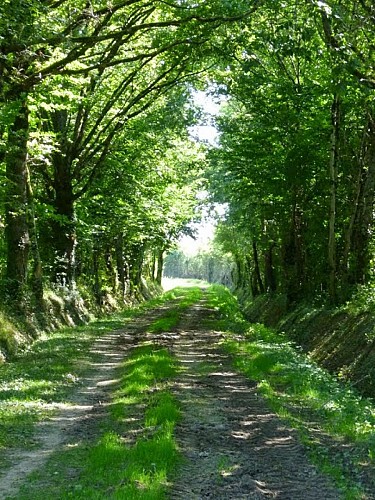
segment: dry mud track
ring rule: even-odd
[[[173,351],[184,367],[184,373],[175,385],[174,392],[181,404],[184,416],[182,424],[178,427],[177,436],[180,448],[187,460],[175,481],[170,494],[170,499],[231,499],[258,499],[271,498],[297,500],[301,499],[328,500],[341,498],[340,493],[328,478],[321,475],[309,461],[305,449],[299,442],[297,433],[271,412],[263,399],[257,394],[256,385],[231,369],[230,360],[217,348],[222,334],[204,329],[204,318],[212,314],[202,303],[193,306],[186,314],[174,339]]]
[[[184,369],[172,386],[172,391],[180,403],[184,416],[177,429],[177,440],[185,460],[170,483],[168,497],[173,500],[214,499],[259,499],[263,498],[328,500],[341,498],[339,491],[309,463],[305,449],[299,442],[297,434],[271,412],[257,392],[255,384],[232,370],[229,358],[220,351],[218,344],[222,335],[204,327],[204,320],[213,313],[201,302],[186,310],[177,331],[151,336],[155,344],[167,347],[180,361]],[[0,499],[15,498],[20,487],[26,483],[28,474],[43,467],[49,457],[84,435],[85,440],[96,439],[100,420],[104,418],[112,389],[116,385],[115,374],[119,365],[132,349],[146,339],[147,326],[164,313],[163,309],[149,312],[121,330],[105,335],[94,344],[93,351],[101,356],[74,393],[69,404],[62,406],[51,420],[40,425],[37,430],[38,448],[31,451],[15,453],[9,457],[13,465],[0,478]]]

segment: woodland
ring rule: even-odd
[[[139,292],[143,277],[160,284],[164,258],[181,234],[191,232],[191,222],[199,220],[202,204],[224,204],[227,213],[218,224],[213,261],[229,269],[225,279],[239,289],[248,289],[253,297],[266,293],[283,293],[290,305],[311,297],[336,305],[348,300],[358,287],[371,284],[373,253],[373,206],[375,191],[375,69],[374,32],[375,8],[371,0],[264,0],[244,1],[212,0],[208,2],[136,0],[2,0],[0,7],[0,91],[1,239],[0,260],[2,301],[21,312],[42,306],[46,289],[76,291],[94,296],[98,305],[110,294],[121,301]],[[214,122],[220,136],[214,145],[194,140],[188,129],[204,121],[204,111],[194,106],[194,91],[205,90],[223,104]],[[197,194],[204,191],[209,195],[204,201]]]
[[[159,498],[281,498],[374,499],[375,483],[375,328],[374,258],[375,140],[375,3],[365,0],[0,0],[0,497],[33,500],[43,491],[44,498]],[[177,245],[182,235],[192,235],[207,213],[219,214],[212,247],[188,258]],[[165,277],[203,279],[214,284],[191,281],[162,293]],[[215,116],[197,103],[197,93],[218,104]],[[196,133],[203,126],[216,129],[216,139],[205,140]]]

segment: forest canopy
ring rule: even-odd
[[[238,288],[250,287],[252,294],[284,292],[291,303],[318,294],[333,302],[347,299],[353,289],[370,281],[373,252],[372,238],[375,179],[374,91],[375,87],[374,34],[375,7],[370,0],[323,1],[305,0],[201,1],[109,0],[4,0],[0,6],[0,164],[3,181],[1,185],[1,287],[4,298],[22,305],[27,295],[40,302],[46,285],[73,288],[79,283],[90,288],[99,303],[108,288],[122,298],[136,291],[144,275],[160,283],[164,256],[183,232],[189,232],[189,222],[199,219],[199,190],[209,189],[213,203],[225,203],[228,207],[227,218],[219,224],[217,239],[224,255],[230,255],[235,266],[231,277]],[[213,89],[226,100],[215,124],[221,135],[217,147],[197,143],[189,134],[189,128],[201,120],[192,98],[195,89]]]

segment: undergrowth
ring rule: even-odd
[[[233,355],[235,367],[252,379],[258,382],[258,390],[269,402],[273,410],[283,417],[288,419],[291,425],[298,429],[304,442],[309,448],[312,456],[319,467],[333,476],[338,484],[345,492],[346,498],[368,498],[361,496],[361,486],[351,477],[353,470],[358,471],[375,466],[375,407],[372,401],[362,397],[348,384],[339,381],[325,370],[319,367],[295,345],[284,336],[260,324],[249,324],[244,321],[234,298],[224,287],[215,286],[208,290],[208,304],[217,310],[219,318],[211,322],[211,326],[228,332],[222,346],[225,350]],[[372,485],[375,490],[375,477]],[[316,426],[321,430],[316,432]],[[331,452],[335,447],[337,452]]]

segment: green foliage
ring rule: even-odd
[[[216,249],[207,249],[209,250],[197,252],[199,253],[193,256],[185,255],[181,250],[174,250],[166,256],[164,266],[164,275],[171,278],[194,279],[198,279],[206,281],[210,283],[220,283],[229,286],[232,284],[231,273],[233,264],[231,258],[220,251]]]
[[[242,315],[237,299],[229,290],[229,289],[221,285],[211,285],[206,292],[208,306],[215,311],[215,323],[216,327],[224,331],[229,330],[242,333],[246,323]]]
[[[137,294],[143,275],[156,253],[162,254],[198,215],[196,193],[200,187],[199,174],[204,158],[199,146],[188,138],[187,127],[195,121],[194,112],[186,108],[192,82],[210,59],[209,39],[226,23],[245,13],[245,3],[213,2],[209,7],[192,3],[181,9],[179,5],[137,2],[117,4],[115,8],[104,2],[95,2],[87,8],[86,2],[68,0],[45,4],[33,1],[19,1],[2,6],[0,48],[2,55],[0,69],[3,79],[0,90],[0,104],[3,115],[0,120],[1,163],[5,158],[7,183],[29,197],[23,201],[31,215],[21,232],[19,218],[12,219],[14,196],[9,194],[5,206],[8,227],[5,236],[11,254],[10,244],[15,240],[16,257],[8,255],[7,267],[11,280],[23,291],[33,273],[28,273],[28,266],[39,270],[35,281],[41,286],[41,267],[49,279],[63,286],[73,286],[77,269],[81,279],[93,287],[99,305],[109,288],[123,296]],[[23,134],[30,139],[21,154],[16,152],[20,118],[8,112],[21,104],[28,118]],[[11,178],[16,159],[23,171],[15,184]],[[127,244],[122,248],[115,248],[119,239]],[[78,260],[74,251],[78,241]]]
[[[208,178],[213,200],[228,205],[226,221],[221,226],[217,240],[226,252],[231,252],[236,264],[235,283],[237,287],[251,289],[253,296],[265,291],[285,293],[291,305],[304,298],[326,294],[329,273],[328,244],[329,209],[331,186],[328,171],[331,147],[331,106],[334,93],[340,94],[342,106],[339,128],[339,172],[335,195],[335,279],[341,300],[350,296],[351,284],[368,279],[371,255],[363,232],[361,237],[351,224],[365,227],[372,216],[361,222],[360,193],[367,181],[362,184],[356,176],[360,171],[358,160],[363,143],[358,142],[366,126],[365,109],[373,113],[373,93],[362,87],[365,80],[353,81],[353,70],[347,67],[348,62],[357,58],[355,49],[344,48],[349,38],[358,50],[364,40],[360,25],[368,33],[368,14],[363,4],[351,19],[349,3],[344,6],[335,2],[323,2],[313,9],[296,1],[285,2],[267,2],[250,20],[241,33],[235,31],[227,61],[212,74],[217,83],[217,92],[226,96],[225,105],[216,121],[220,134],[218,147],[211,148]],[[358,67],[368,64],[367,71],[372,74],[373,63],[367,54]],[[326,38],[322,39],[316,23],[322,23]],[[372,161],[367,157],[365,171]],[[256,244],[257,256],[252,248]]]

